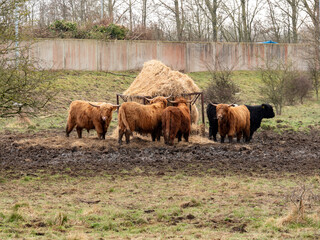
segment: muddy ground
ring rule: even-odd
[[[116,140],[107,135],[107,140],[98,140],[95,135],[86,135],[81,139],[77,139],[74,132],[70,138],[66,138],[63,131],[56,130],[36,133],[13,133],[7,132],[0,135],[0,175],[10,177],[18,177],[22,175],[32,175],[41,172],[52,174],[60,173],[74,175],[83,175],[87,176],[101,174],[158,175],[169,175],[180,173],[191,175],[213,174],[217,175],[240,174],[255,176],[275,177],[283,174],[287,176],[306,176],[320,173],[320,131],[316,130],[309,133],[303,133],[285,132],[280,135],[271,131],[256,132],[252,142],[248,144],[215,143],[201,138],[191,138],[191,143],[182,142],[172,147],[166,146],[163,142],[153,143],[147,138],[133,137],[131,144],[119,146]]]

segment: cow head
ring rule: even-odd
[[[171,96],[167,97],[157,96],[159,97],[156,97],[152,99],[150,99],[146,98],[147,102],[148,100],[150,104],[154,104],[159,102],[163,103],[163,108],[166,108],[167,106],[167,99]]]
[[[175,106],[180,105],[180,104],[184,104],[187,105],[187,103],[191,103],[191,100],[187,100],[183,97],[176,97],[174,101],[170,101],[170,100],[167,101],[171,103]]]
[[[90,105],[94,107],[99,109],[101,119],[104,121],[109,122],[107,121],[111,120],[112,114],[112,112],[118,108],[119,106],[120,105],[115,105],[108,103],[102,103],[98,105],[90,103]]]
[[[263,114],[263,117],[266,118],[272,118],[276,115],[275,114],[273,110],[273,107],[271,105],[267,104],[262,104],[261,106]]]
[[[220,120],[226,120],[229,112],[230,107],[232,107],[231,105],[225,104],[219,104],[217,105],[216,106],[216,111],[217,119]]]

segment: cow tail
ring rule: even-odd
[[[123,124],[126,129],[126,130],[130,135],[131,133],[131,131],[129,125],[127,121],[126,116],[124,109],[120,107],[119,112],[119,124],[120,122],[121,123]],[[120,124],[119,125],[120,129],[122,126],[120,126]]]
[[[166,123],[164,135],[165,139],[167,139],[166,141],[168,142],[170,138],[170,132],[171,124],[171,120],[170,111],[167,111],[166,114]]]

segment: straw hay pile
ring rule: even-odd
[[[199,87],[195,84],[191,78],[185,74],[172,70],[161,62],[156,60],[152,60],[145,63],[140,73],[136,78],[131,85],[123,94],[127,95],[131,95],[156,96],[169,96],[171,95],[176,96],[180,95],[184,93],[199,92],[200,91]]]
[[[131,96],[136,95],[153,97],[158,96],[179,96],[182,94],[196,92],[200,92],[199,88],[190,77],[185,74],[172,70],[161,62],[156,60],[150,60],[152,61],[145,62],[142,69],[140,73],[132,83],[130,87],[122,94]],[[191,115],[192,123],[197,123],[199,114],[197,109],[195,105],[192,106]]]

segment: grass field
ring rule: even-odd
[[[138,72],[125,72],[117,73],[68,71],[58,73],[59,77],[56,81],[57,95],[44,112],[37,117],[31,118],[31,124],[27,125],[18,120],[14,120],[0,119],[0,130],[35,131],[49,129],[64,129],[70,102],[74,100],[105,101],[116,104],[116,93],[121,93],[128,88],[134,79],[138,74]],[[283,114],[272,119],[264,119],[262,126],[263,129],[271,129],[276,131],[291,130],[307,130],[311,127],[320,127],[320,100],[316,102],[314,98],[304,101],[303,105],[288,106],[284,107]],[[239,96],[240,100],[239,104],[260,104],[264,102],[259,91],[259,87],[261,83],[258,72],[250,71],[235,71],[233,79],[240,88]],[[206,72],[190,73],[190,77],[196,82],[200,88],[204,90],[210,81],[210,74]],[[116,112],[111,123],[111,128],[115,127],[117,123]]]
[[[101,176],[88,178],[59,175],[48,176],[44,175],[27,176],[13,180],[2,179],[0,195],[1,199],[0,210],[0,239],[7,239],[181,239],[317,239],[320,235],[319,206],[314,206],[306,210],[306,220],[302,222],[292,223],[284,225],[281,219],[289,214],[292,208],[291,203],[288,199],[294,190],[298,188],[296,180],[284,176],[276,179],[265,179],[253,177],[240,176],[215,177],[202,173],[202,177],[188,176],[180,174],[172,176],[133,176]],[[307,182],[314,192],[319,192],[319,176],[302,180]]]
[[[230,173],[216,174],[213,168],[198,172],[195,162],[195,173],[191,174],[175,169],[159,174],[151,172],[146,174],[143,169],[136,167],[129,172],[121,169],[117,175],[101,174],[78,175],[68,168],[62,173],[57,172],[48,174],[44,169],[32,173],[0,171],[0,239],[65,239],[69,240],[106,239],[320,239],[320,179],[319,174],[308,176],[279,171],[267,176],[255,174],[242,175]],[[105,101],[116,103],[115,93],[122,93],[131,83],[139,72],[123,72],[115,74],[100,72],[83,72],[59,72],[57,83],[57,95],[53,102],[37,117],[30,117],[30,124],[18,118],[8,119],[0,119],[0,130],[4,136],[9,132],[34,133],[46,131],[63,134],[66,122],[68,107],[71,101],[78,99],[94,101]],[[264,121],[260,130],[271,130],[280,134],[284,131],[302,131],[307,133],[320,128],[320,102],[313,98],[305,101],[304,105],[288,106],[283,109],[283,115]],[[261,104],[259,89],[260,82],[257,72],[239,71],[234,74],[234,80],[240,87],[240,103],[253,104]],[[189,73],[202,90],[209,84],[209,73]],[[297,213],[295,205],[304,187],[306,187],[304,198],[303,209]],[[0,158],[4,159],[9,152],[2,152]],[[117,123],[114,119],[110,127],[115,128]],[[23,161],[42,161],[36,158]],[[179,161],[173,154],[173,160]],[[253,150],[249,144],[246,148]],[[74,137],[69,141],[77,141]],[[97,134],[92,130],[91,135]],[[15,144],[12,149],[18,148]]]

